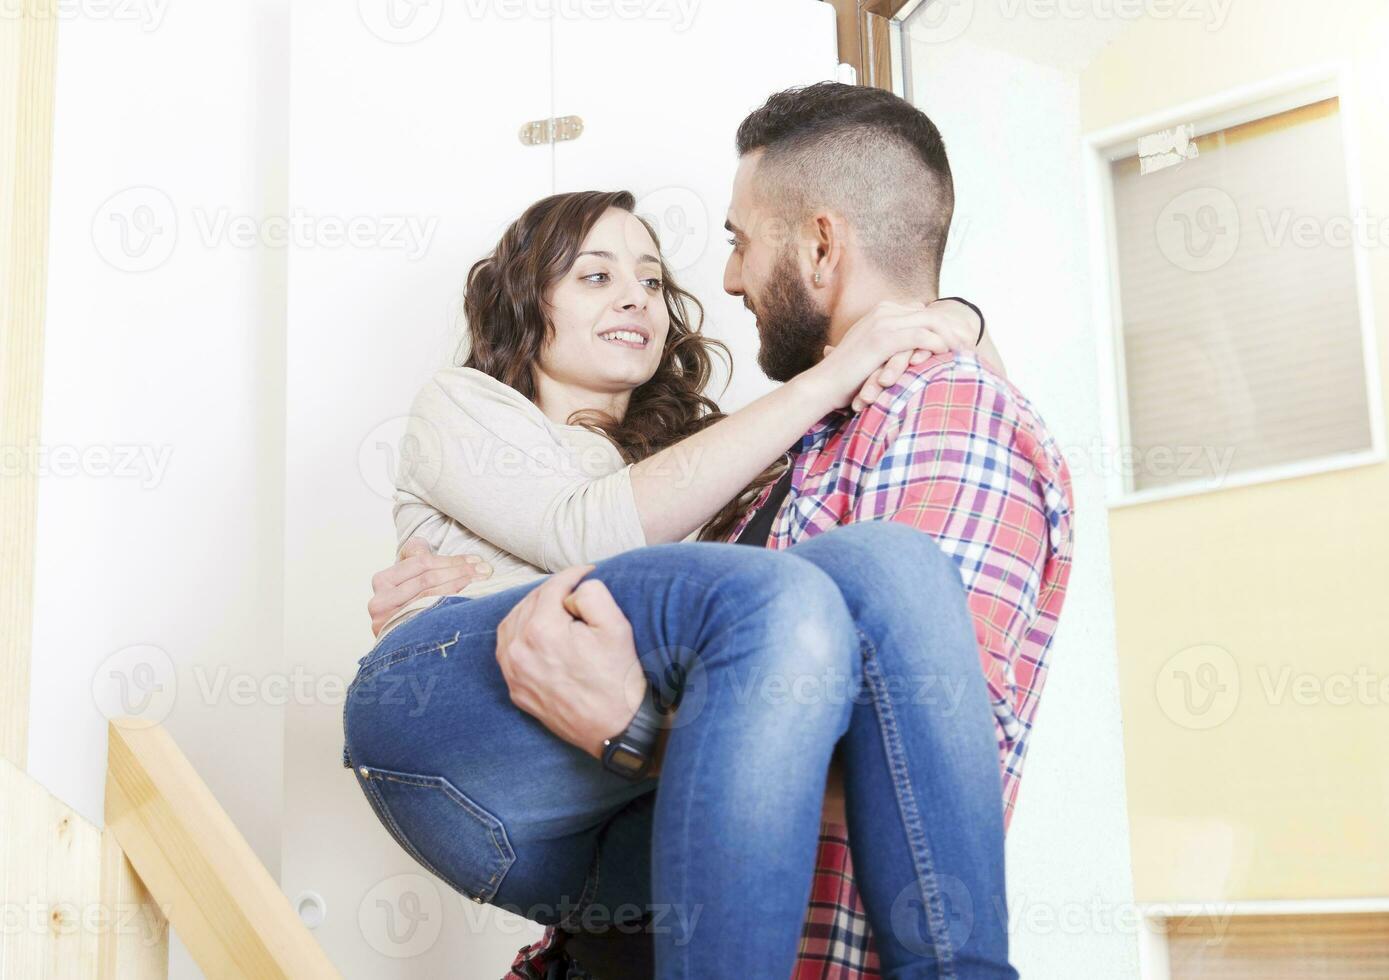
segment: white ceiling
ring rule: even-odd
[[[1110,43],[1135,22],[1133,18],[1116,15],[1116,6],[1121,12],[1126,5],[1109,0],[925,0],[906,21],[906,29],[917,44],[967,42],[1000,50],[1069,72],[1085,67]]]

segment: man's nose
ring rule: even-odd
[[[723,280],[723,287],[726,293],[735,296],[741,296],[743,292],[740,263],[735,255],[730,255],[726,263]]]

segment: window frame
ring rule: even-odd
[[[1194,122],[1197,137],[1334,97],[1339,100],[1340,131],[1346,160],[1345,178],[1351,215],[1363,210],[1357,111],[1349,65],[1329,64],[1243,86],[1167,108],[1084,135],[1083,146],[1092,265],[1104,459],[1116,462],[1105,467],[1106,505],[1111,509],[1262,484],[1385,462],[1385,420],[1371,290],[1369,252],[1363,240],[1351,243],[1371,439],[1370,448],[1233,473],[1218,479],[1199,479],[1143,490],[1134,490],[1132,477],[1118,463],[1122,448],[1131,445],[1114,199],[1111,163],[1135,153],[1139,137]]]

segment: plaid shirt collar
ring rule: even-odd
[[[814,449],[823,448],[825,444],[853,415],[848,409],[837,409],[824,416],[809,429],[801,438],[799,446],[802,454]]]

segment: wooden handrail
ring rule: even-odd
[[[110,723],[105,822],[154,899],[164,908],[173,927],[207,977],[310,980],[340,976],[250,846],[166,731],[136,719],[119,719]]]

